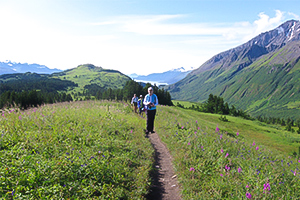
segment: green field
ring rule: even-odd
[[[144,138],[145,120],[132,112],[131,108],[127,103],[106,101],[77,101],[79,102],[63,103],[43,106],[24,111],[13,109],[2,111],[0,118],[1,135],[0,146],[1,159],[0,170],[0,198],[5,199],[112,199],[144,199],[149,191],[151,182],[150,172],[153,168],[154,160],[154,150],[148,139]],[[300,161],[297,156],[300,138],[298,134],[285,131],[282,127],[227,116],[228,122],[219,121],[220,115],[208,114],[174,107],[158,106],[157,114],[155,122],[155,130],[168,148],[173,158],[174,169],[180,183],[183,199],[246,199],[250,197],[254,199],[299,199],[299,169]]]

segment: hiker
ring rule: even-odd
[[[138,98],[135,93],[132,99],[131,104],[133,104],[134,108],[134,112],[137,113],[137,106]]]
[[[153,131],[154,125],[154,121],[156,113],[156,107],[158,104],[158,100],[157,96],[153,93],[153,88],[151,87],[148,88],[148,93],[145,97],[143,103],[145,107],[145,110],[147,118],[146,133],[145,137],[148,137],[149,132],[150,133],[154,133],[154,129]]]
[[[138,98],[137,106],[139,110],[139,114],[141,115],[143,111],[144,107],[143,109],[143,97],[141,94],[139,100]]]

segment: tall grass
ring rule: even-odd
[[[270,148],[264,144],[264,134],[260,134],[258,130],[264,130],[264,127],[252,124],[258,131],[249,136],[245,130],[252,126],[242,126],[237,122],[244,123],[247,121],[243,120],[230,118],[229,122],[223,122],[215,120],[219,117],[208,114],[201,114],[193,111],[189,111],[167,107],[162,107],[157,117],[156,126],[156,130],[171,152],[174,159],[173,163],[181,185],[184,199],[299,199],[300,179],[299,172],[300,160],[296,157],[289,156],[283,151],[273,151],[277,148]],[[233,129],[237,126],[241,129],[238,130],[231,130],[227,132],[226,128]],[[276,130],[269,128],[270,133]],[[271,145],[276,146],[276,142]]]
[[[69,199],[91,199],[95,198],[106,199],[143,199],[148,192],[148,188],[151,182],[149,175],[153,161],[153,150],[150,144],[143,136],[144,121],[134,115],[127,104],[101,101],[86,101],[84,102],[62,103],[42,106],[25,111],[14,109],[3,111],[0,117],[0,153],[1,157],[0,168],[0,198],[9,199]]]

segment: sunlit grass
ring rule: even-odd
[[[174,158],[173,163],[181,185],[184,199],[292,199],[299,199],[298,188],[299,190],[299,169],[300,161],[297,157],[289,156],[296,147],[288,142],[282,130],[270,127],[261,125],[257,122],[249,121],[240,118],[228,117],[229,122],[223,122],[218,120],[219,116],[180,109],[168,107],[161,107],[160,113],[157,118],[158,122],[156,128],[162,139],[166,144]],[[284,142],[279,141],[280,137]]]
[[[85,199],[95,198],[112,199],[126,198],[141,199],[147,194],[150,181],[149,172],[152,168],[153,158],[153,150],[150,144],[143,136],[144,120],[134,116],[128,104],[100,101],[86,101],[84,102],[63,103],[43,106],[25,111],[13,109],[7,110],[1,113],[0,124],[1,129],[0,148],[1,159],[0,176],[0,196],[6,199],[11,198],[18,199],[39,199],[43,198],[62,199],[72,198]]]

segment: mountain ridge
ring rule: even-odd
[[[57,72],[61,72],[63,70],[55,69],[51,69],[44,65],[34,64],[23,63],[19,63],[8,61],[4,62],[0,62],[0,75],[4,74],[23,73],[29,72],[34,73],[45,74],[49,74]]]
[[[201,102],[205,101],[210,93],[222,96],[224,100],[239,107],[253,115],[270,115],[275,114],[297,116],[296,112],[300,107],[300,90],[297,83],[300,79],[299,75],[300,65],[300,22],[295,20],[291,20],[282,24],[276,28],[267,32],[262,33],[245,43],[239,46],[220,53],[214,56],[198,68],[189,73],[185,78],[174,84],[166,87],[173,99],[194,101]],[[290,108],[293,107],[296,111]]]

